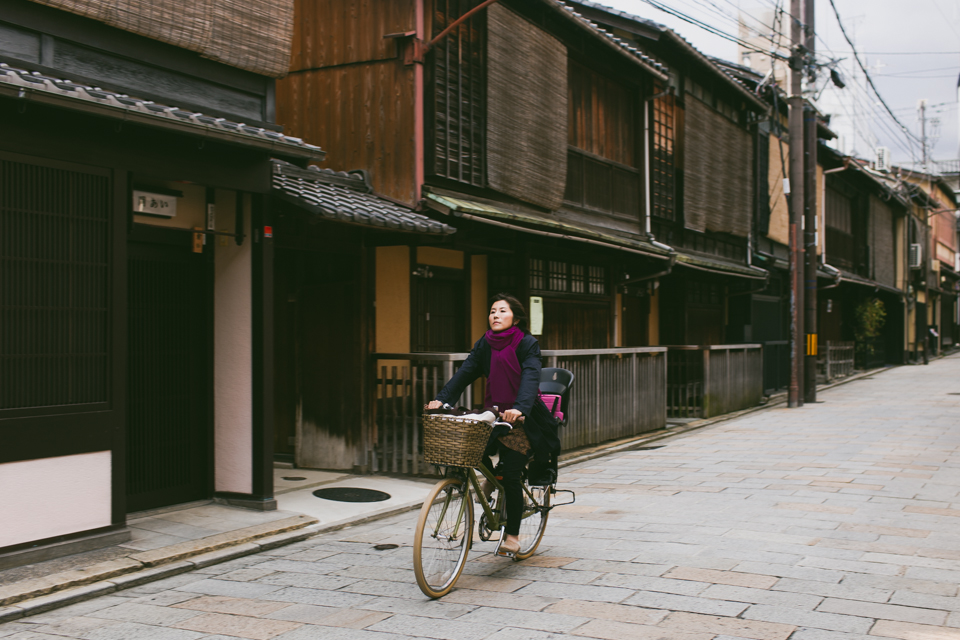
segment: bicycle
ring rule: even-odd
[[[434,449],[427,454],[428,461],[448,468],[445,477],[432,488],[420,510],[413,546],[413,568],[421,591],[429,598],[440,598],[451,591],[467,562],[467,556],[473,544],[473,493],[483,509],[476,535],[484,542],[489,541],[495,532],[499,531],[497,550],[505,537],[506,503],[502,485],[493,472],[480,461],[491,428],[485,422],[439,415],[424,415],[424,449]],[[540,545],[550,512],[555,506],[550,497],[557,493],[571,493],[574,502],[577,496],[571,491],[557,490],[553,484],[531,485],[525,470],[522,483],[524,500],[523,514],[519,532],[520,548],[513,556],[514,561],[525,560],[534,554]],[[493,485],[497,497],[492,506],[480,488],[476,469]],[[435,444],[441,433],[447,441],[440,445]]]

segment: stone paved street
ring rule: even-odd
[[[477,543],[458,588],[440,601],[428,601],[417,588],[410,563],[415,512],[329,534],[0,626],[0,637],[13,639],[176,640],[240,638],[298,640],[433,638],[459,640],[575,637],[698,640],[861,640],[874,637],[907,640],[960,640],[960,356],[922,366],[898,368],[821,393],[821,403],[794,410],[773,408],[656,444],[663,448],[623,452],[563,469],[562,484],[577,491],[577,505],[553,511],[539,555],[521,564],[491,556],[492,543]],[[391,552],[373,549],[382,542],[402,545]]]

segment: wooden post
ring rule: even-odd
[[[702,418],[707,418],[712,416],[711,410],[712,410],[710,398],[713,391],[711,386],[710,363],[710,358],[711,352],[709,348],[703,348],[703,371],[702,404]]]

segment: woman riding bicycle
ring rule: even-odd
[[[523,306],[513,295],[499,294],[491,298],[488,320],[490,328],[475,344],[469,356],[453,377],[426,408],[435,409],[460,397],[466,387],[483,374],[487,377],[484,408],[499,408],[502,420],[514,427],[488,446],[484,460],[486,467],[493,468],[488,455],[499,453],[498,475],[502,475],[507,518],[506,535],[499,548],[501,555],[514,555],[520,548],[518,536],[523,509],[522,473],[531,455],[556,455],[561,451],[556,422],[551,419],[549,411],[539,398],[539,382],[542,363],[539,345],[535,337],[526,331],[527,317]]]

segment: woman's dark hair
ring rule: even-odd
[[[505,301],[510,308],[514,317],[515,325],[526,333],[528,330],[528,317],[524,306],[515,296],[504,293],[499,293],[490,298],[488,304],[488,309],[492,307],[494,303],[501,301]]]

